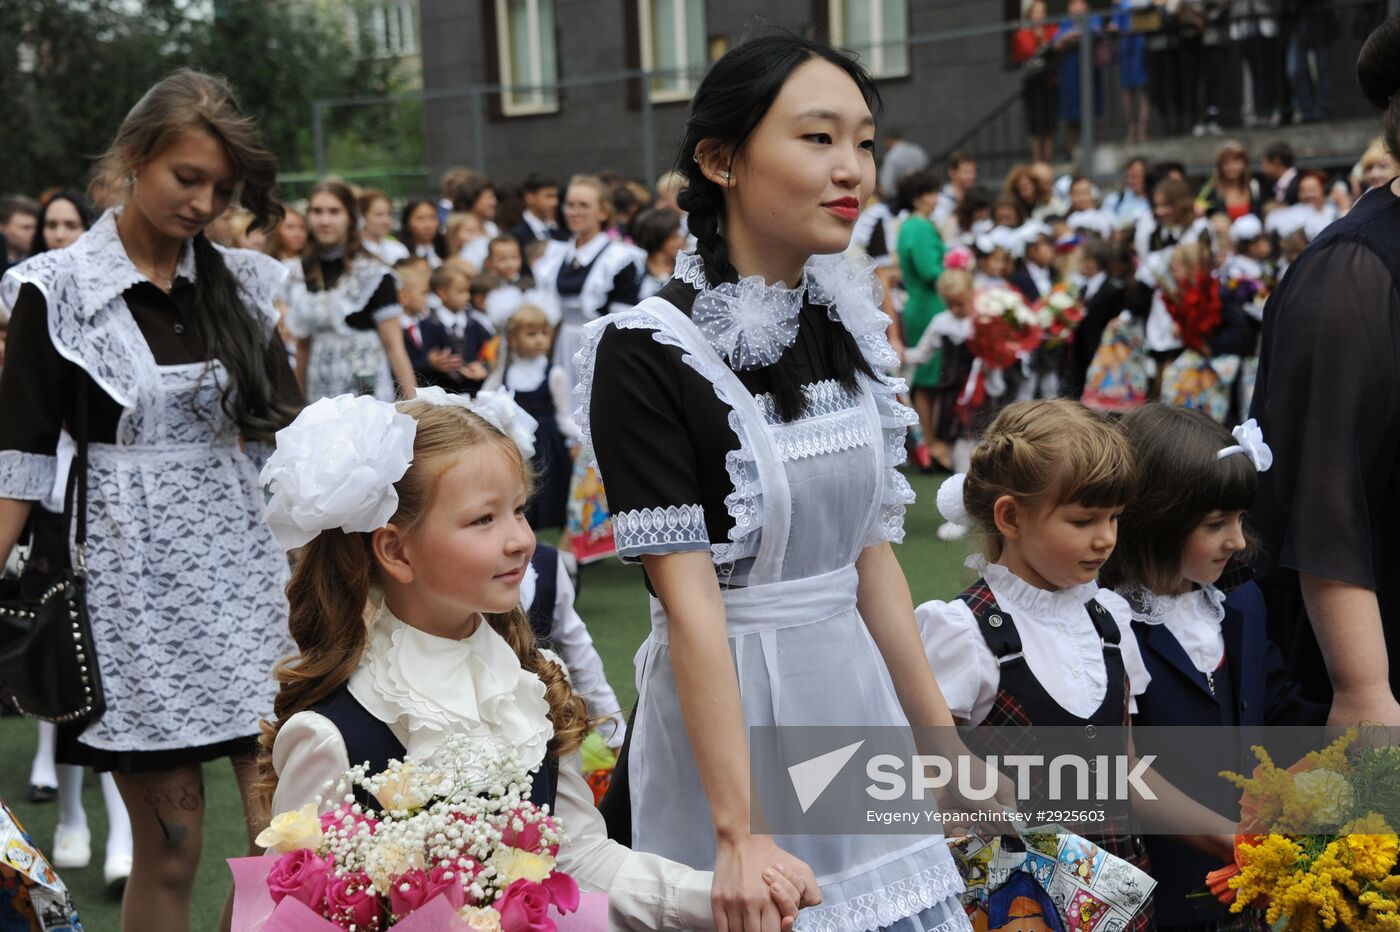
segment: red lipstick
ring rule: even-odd
[[[822,205],[842,219],[853,223],[858,218],[860,206],[859,201],[854,197],[848,196],[823,203]]]

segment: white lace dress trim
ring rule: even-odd
[[[109,211],[71,247],[42,254],[8,272],[2,289],[10,302],[24,283],[34,284],[44,296],[49,336],[57,352],[84,371],[123,408],[114,444],[91,444],[89,470],[88,605],[108,711],[81,734],[81,743],[110,752],[188,749],[259,733],[259,720],[270,716],[277,687],[269,669],[294,648],[287,632],[287,561],[261,517],[262,496],[254,463],[239,446],[237,432],[221,403],[226,374],[218,361],[158,366],[122,295],[145,278],[131,263],[116,231],[117,211]],[[245,250],[220,250],[249,310],[271,331],[278,315],[271,301],[287,275],[287,268],[269,257]],[[187,243],[176,274],[191,281],[196,273],[192,249]],[[31,460],[26,478],[36,480]]]
[[[612,516],[614,537],[619,556],[629,557],[665,544],[669,549],[705,549],[709,547],[709,539],[706,527],[703,506],[699,504],[637,509],[617,513]]]
[[[915,412],[897,399],[908,390],[903,380],[888,376],[884,370],[899,364],[885,334],[890,319],[878,306],[879,295],[867,257],[823,257],[809,262],[802,282],[814,301],[830,306],[829,315],[852,334],[876,377],[861,381],[871,391],[880,417],[883,442],[884,474],[878,519],[872,528],[867,545],[882,541],[901,542],[904,536],[904,511],[915,499],[914,492],[898,468],[907,458],[905,443],[908,427],[918,421]],[[735,401],[728,397],[723,375],[689,352],[663,321],[640,305],[628,312],[611,314],[586,327],[574,361],[578,378],[578,407],[574,416],[582,431],[585,447],[591,451],[589,407],[597,348],[607,327],[651,330],[656,342],[683,350],[683,361],[714,386],[717,398],[729,409],[728,422],[740,445],[726,454],[726,467],[732,487],[724,502],[732,522],[727,543],[712,544],[712,557],[717,565],[731,564],[756,554],[763,513],[762,490],[755,465],[750,429],[737,415]],[[863,444],[853,423],[843,426],[804,428],[786,446],[784,457],[833,452]],[[840,410],[856,396],[832,380],[803,387],[810,408],[802,420]],[[702,263],[694,253],[678,256],[675,277],[703,289],[705,280]],[[775,418],[772,400],[759,395],[758,401],[770,423]],[[783,294],[801,293],[782,288]]]
[[[964,883],[954,863],[949,860],[930,867],[916,874],[891,881],[881,889],[856,895],[828,906],[820,906],[801,910],[795,928],[801,932],[856,932],[892,928],[914,932],[951,932],[972,928],[956,897],[964,890]],[[835,890],[828,892],[833,883],[825,878],[818,878],[825,897],[840,900]],[[929,926],[918,920],[937,920],[935,925]],[[838,880],[833,886],[843,886]]]

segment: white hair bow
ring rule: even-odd
[[[534,440],[538,422],[514,401],[514,392],[508,389],[483,389],[473,398],[463,394],[450,393],[438,386],[418,388],[415,399],[437,405],[454,405],[471,411],[487,421],[515,442],[527,460],[533,456],[535,447]]]
[[[1262,431],[1255,419],[1251,418],[1234,428],[1232,435],[1237,440],[1237,444],[1221,449],[1217,455],[1218,460],[1237,453],[1247,455],[1259,473],[1266,471],[1273,465],[1273,452],[1264,440]]]

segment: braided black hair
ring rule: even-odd
[[[791,74],[805,62],[819,58],[843,70],[855,83],[872,112],[879,110],[880,96],[872,78],[860,62],[828,45],[784,31],[742,41],[716,61],[699,85],[691,103],[675,169],[686,180],[677,202],[687,214],[687,224],[711,285],[738,281],[721,228],[725,211],[724,188],[707,178],[695,156],[702,140],[718,145],[732,155],[738,154],[770,108]],[[744,373],[744,381],[754,392],[767,392],[773,396],[779,416],[786,422],[800,417],[804,403],[801,388],[790,366],[779,363]],[[838,326],[828,362],[846,388],[855,389],[858,374],[874,375],[851,334]]]

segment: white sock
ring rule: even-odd
[[[102,773],[99,778],[108,817],[108,832],[105,856],[109,859],[115,856],[131,856],[133,849],[131,826],[129,816],[111,773]]]
[[[40,721],[38,725],[38,740],[35,756],[31,767],[30,784],[40,786],[58,786],[58,780],[55,768],[56,724]]]
[[[59,815],[58,824],[61,829],[81,829],[87,827],[87,819],[82,800],[82,789],[84,770],[81,766],[67,765],[59,765],[58,770],[58,789]]]

